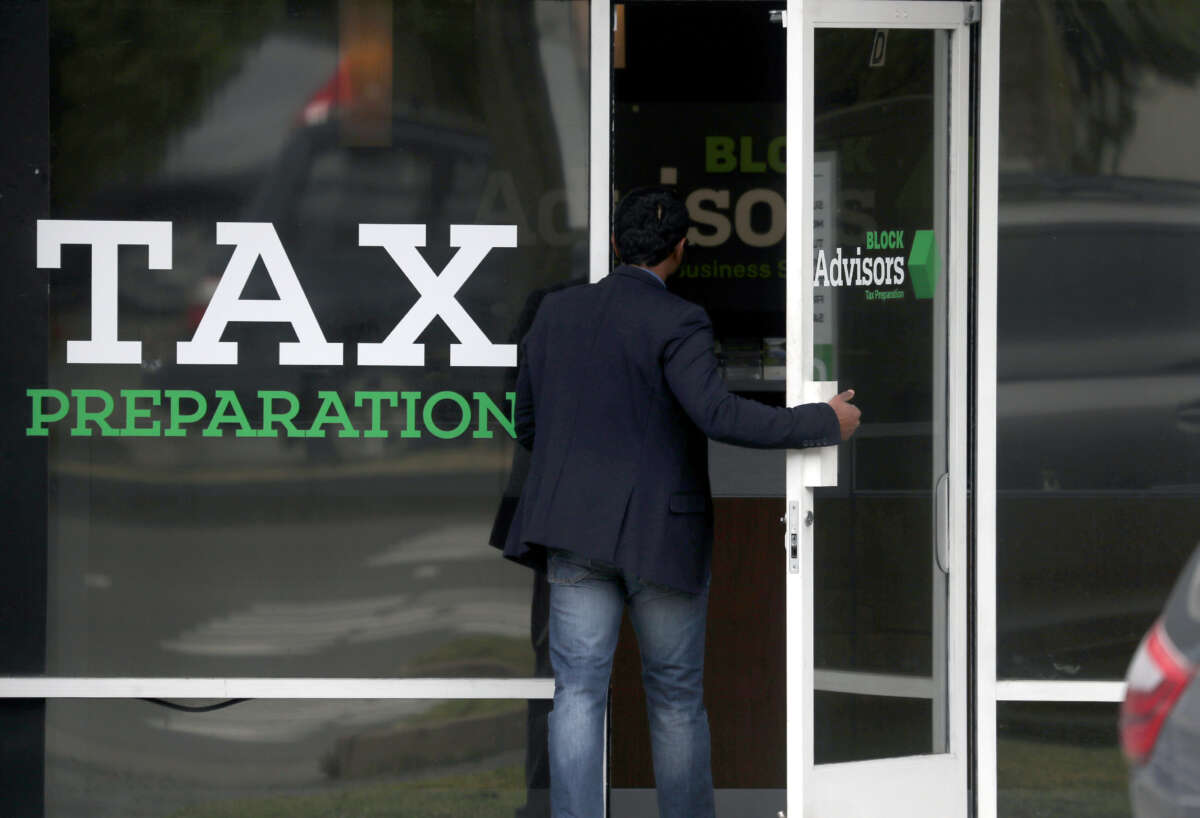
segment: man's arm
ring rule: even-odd
[[[670,388],[689,418],[711,439],[742,446],[761,448],[797,448],[837,444],[842,438],[842,426],[835,407],[826,403],[816,403],[787,408],[775,407],[731,394],[724,385],[713,349],[713,334],[711,324],[703,310],[697,307],[683,323],[677,336],[665,349],[664,372]]]

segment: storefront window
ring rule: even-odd
[[[519,488],[510,415],[518,341],[544,291],[587,279],[589,76],[588,3],[533,0],[515,3],[363,0],[183,4],[129,3],[116,15],[102,3],[56,0],[49,4],[51,215],[32,236],[49,293],[46,383],[29,383],[24,419],[12,418],[8,434],[43,441],[48,469],[46,674],[56,676],[530,676],[538,672],[530,645],[531,572],[505,562],[488,543],[503,529]]]
[[[998,815],[1002,818],[1033,818],[1037,816],[1054,816],[1058,818],[1127,818],[1131,815],[1128,788],[1128,771],[1117,745],[1116,724],[1117,706],[1112,704],[1078,703],[1012,703],[1001,703],[998,709]]]
[[[181,818],[254,818],[261,816],[402,815],[408,818],[437,818],[450,814],[510,818],[527,805],[545,801],[546,790],[526,790],[524,767],[526,702],[509,700],[375,701],[315,700],[252,701],[212,712],[184,712],[141,700],[50,700],[46,710],[44,818],[86,815],[101,818],[172,815]],[[193,708],[209,702],[178,702]]]
[[[1200,9],[1100,2],[1066,3],[1014,0],[1003,5],[1000,134],[998,417],[998,673],[1002,678],[1120,679],[1136,646],[1200,536],[1200,278],[1195,274],[1195,245],[1200,236],[1200,165],[1189,147],[1200,134]]]

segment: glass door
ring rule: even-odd
[[[788,403],[825,399],[851,388],[864,416],[854,438],[836,448],[789,453],[787,471],[789,816],[965,816],[967,812],[966,526],[967,164],[968,24],[976,10],[973,4],[933,2],[792,2],[788,22],[788,142],[795,147],[787,180],[789,207],[788,282]]]

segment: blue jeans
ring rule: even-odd
[[[709,728],[702,692],[704,647],[708,592],[693,594],[642,582],[626,575],[609,563],[584,558],[567,551],[555,550],[550,553],[547,574],[550,585],[549,646],[555,677],[554,707],[549,717],[550,783],[553,818],[603,818],[603,752],[605,711],[611,670],[623,609],[627,603],[639,644],[647,704],[660,818],[710,818],[714,815]]]

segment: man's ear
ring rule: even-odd
[[[610,240],[614,256],[620,261],[620,253],[617,247],[615,239],[615,234],[610,234]]]
[[[681,262],[682,260],[687,240],[686,236],[680,239],[672,252],[677,262]]]

